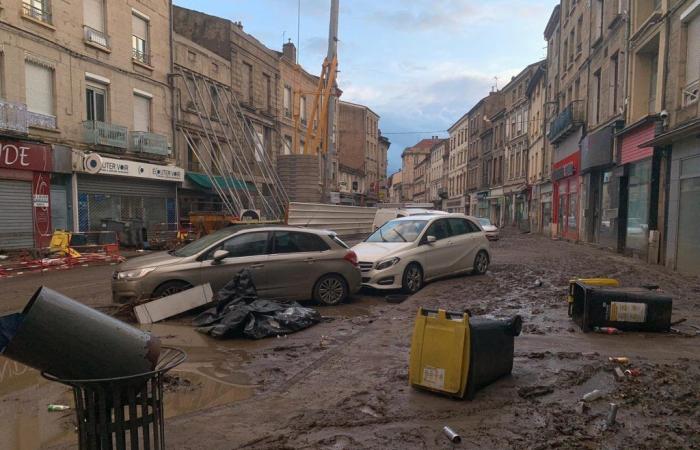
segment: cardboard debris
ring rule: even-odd
[[[140,324],[147,324],[154,323],[210,303],[213,297],[213,293],[210,284],[207,283],[193,288],[134,307],[134,312]]]

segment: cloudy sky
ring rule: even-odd
[[[400,154],[405,147],[432,135],[446,136],[445,130],[468,110],[496,84],[502,86],[525,66],[545,57],[544,27],[557,0],[340,0],[339,62],[340,68],[339,81],[344,100],[361,103],[368,106],[381,116],[380,127],[392,142],[389,157],[390,172],[400,169]],[[327,46],[330,0],[301,0],[301,36],[297,36],[298,0],[174,0],[175,4],[233,20],[242,22],[246,31],[254,35],[270,48],[280,50],[285,39],[299,40],[300,62],[310,72],[319,74]]]

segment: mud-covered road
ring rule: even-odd
[[[700,280],[589,247],[551,240],[533,235],[509,234],[493,247],[492,269],[484,276],[466,276],[433,283],[400,305],[385,304],[380,296],[365,293],[346,306],[320,309],[325,318],[321,324],[289,337],[259,341],[214,341],[195,332],[183,320],[153,326],[153,332],[163,337],[166,343],[186,348],[189,361],[172,374],[166,392],[166,447],[176,449],[292,448],[349,449],[453,448],[440,431],[447,424],[462,435],[461,448],[507,449],[586,448],[700,448],[700,337],[694,337],[700,322]],[[520,314],[524,319],[523,334],[517,338],[513,374],[478,392],[473,401],[459,401],[412,389],[408,384],[408,359],[415,312],[420,305],[504,317]],[[567,317],[565,296],[568,279],[575,277],[617,277],[625,287],[654,282],[674,298],[674,320],[688,319],[677,327],[679,334],[626,333],[618,336],[583,334]],[[52,415],[42,410],[49,401],[72,401],[61,387],[41,381],[31,370],[17,376],[21,368],[7,368],[7,360],[0,382],[1,435],[13,438],[4,442],[25,443],[25,448],[68,448],[75,439],[70,414]],[[639,376],[616,381],[609,356],[627,356],[632,363],[622,369],[639,368]],[[605,394],[583,412],[576,407],[582,395],[597,388]],[[603,426],[610,402],[620,404],[616,426]],[[39,426],[41,439],[29,432]],[[20,413],[22,420],[11,420]]]

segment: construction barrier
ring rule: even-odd
[[[287,225],[330,230],[335,232],[341,237],[346,238],[367,236],[373,232],[373,222],[378,208],[325,204],[290,202],[287,217]]]

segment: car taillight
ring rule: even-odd
[[[351,250],[349,250],[344,257],[344,259],[351,263],[353,266],[357,267],[358,265],[358,260],[357,256],[355,252]]]

